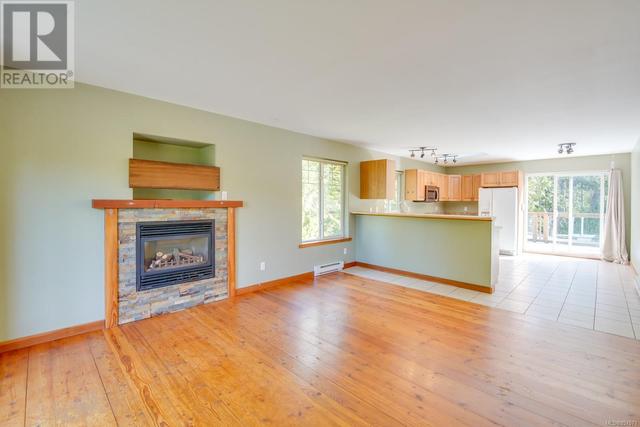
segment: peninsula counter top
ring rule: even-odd
[[[392,212],[371,212],[355,211],[350,214],[357,215],[386,216],[387,217],[407,217],[414,218],[437,219],[459,220],[480,221],[486,221],[488,222],[493,221],[493,217],[489,217],[474,215],[466,215],[444,214],[430,214],[414,213]]]

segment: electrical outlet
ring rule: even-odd
[[[266,271],[266,262],[262,261],[261,263],[260,261],[260,271]]]
[[[347,255],[348,251],[348,248],[345,247],[343,250],[344,255]]]

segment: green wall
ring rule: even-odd
[[[357,147],[124,93],[81,84],[70,90],[0,90],[0,142],[2,149],[0,160],[0,236],[0,341],[88,322],[103,318],[103,212],[90,208],[92,198],[132,198],[132,192],[128,187],[128,159],[133,156],[132,134],[154,135],[215,145],[215,162],[221,169],[221,189],[228,191],[229,199],[245,200],[245,207],[238,210],[238,284],[242,287],[261,282],[311,271],[315,264],[338,260],[353,260],[353,242],[299,249],[301,214],[301,157],[305,155],[348,161],[349,205],[363,210],[372,202],[358,201],[359,161],[392,157]],[[424,167],[424,163],[397,158],[397,169]],[[267,262],[266,272],[259,271],[260,260]]]
[[[504,163],[454,167],[445,168],[448,174],[470,174],[484,172],[518,170],[528,173],[559,172],[592,171],[604,171],[610,169],[611,161],[615,161],[615,167],[622,171],[624,192],[627,229],[627,245],[630,246],[631,240],[631,184],[632,180],[631,169],[631,157],[629,153],[611,155],[589,156],[568,156],[563,158]],[[467,205],[477,210],[477,203]],[[455,211],[459,212],[461,204],[457,204]]]
[[[184,163],[211,166],[215,166],[215,145],[195,146],[181,145],[135,139],[133,139],[133,157],[137,159]],[[191,199],[204,200],[213,198],[213,193],[205,191],[177,190],[153,189],[133,189],[132,193],[134,199]]]
[[[356,261],[442,278],[491,287],[491,267],[492,223],[488,221],[437,219],[356,215]]]
[[[631,229],[631,255],[632,263],[638,272],[640,268],[640,139],[634,149],[631,156],[632,180],[633,184],[632,189]]]

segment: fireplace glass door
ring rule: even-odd
[[[209,237],[201,235],[194,235],[192,236],[161,238],[145,240],[144,245],[144,268],[145,272],[154,271],[159,271],[190,266],[204,265],[208,263],[210,258],[209,247]]]
[[[214,220],[142,222],[137,224],[137,291],[145,290],[206,279],[214,276]]]

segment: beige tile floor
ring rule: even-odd
[[[526,254],[516,257],[501,257],[499,280],[492,295],[484,293],[354,266],[344,272],[436,294],[520,313],[527,319],[545,319],[640,340],[640,297],[635,287],[635,277],[631,267],[612,264],[601,261],[533,254]]]

